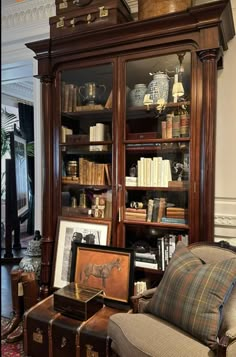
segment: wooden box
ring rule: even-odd
[[[26,312],[24,316],[24,352],[26,356],[36,357],[40,356],[47,357],[51,357],[50,348],[50,340],[48,332],[49,327],[55,318],[61,314],[54,310],[53,305],[53,295],[51,295],[45,299],[41,301]]]
[[[131,140],[148,139],[155,139],[159,137],[159,134],[156,132],[143,132],[141,133],[127,133],[127,140]]]
[[[120,1],[116,0],[107,0],[104,5],[100,6],[94,5],[79,8],[62,16],[56,16],[49,18],[50,30],[50,38],[58,38],[62,37],[76,33],[93,30],[100,27],[104,27],[130,21],[132,20],[132,16],[126,3],[124,0]]]
[[[103,307],[103,291],[99,289],[87,287],[81,285],[73,282],[65,287],[58,290],[54,292],[54,310],[58,311],[67,316],[72,317],[81,321],[87,320],[99,310]]]

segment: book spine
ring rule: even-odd
[[[177,218],[173,218],[163,217],[161,218],[161,222],[166,223],[174,223],[183,224],[187,224],[187,223],[186,219]]]
[[[157,271],[158,267],[158,264],[156,263],[150,263],[138,261],[135,261],[135,266],[137,267],[141,267],[151,269],[156,269]]]

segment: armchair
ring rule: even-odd
[[[107,356],[134,357],[206,357],[236,357],[236,249],[228,245],[223,247],[224,243],[195,243],[186,248],[182,242],[177,244],[177,247],[158,287],[146,291],[140,295],[132,297],[133,309],[134,314],[125,314],[119,313],[110,317],[108,325]]]

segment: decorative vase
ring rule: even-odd
[[[131,90],[129,94],[129,102],[131,106],[141,106],[145,105],[143,103],[144,97],[147,91],[147,88],[145,84],[135,84],[134,87],[135,88]]]
[[[26,272],[35,272],[36,279],[39,280],[40,276],[41,268],[41,237],[39,231],[35,231],[35,236],[33,240],[29,241],[26,252],[25,256],[22,258],[18,266]]]
[[[149,83],[147,92],[150,94],[150,99],[153,100],[153,104],[157,104],[158,100],[163,99],[165,103],[168,101],[169,87],[169,79],[167,75],[167,74],[160,72],[153,75],[153,80]]]

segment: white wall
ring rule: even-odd
[[[236,126],[236,68],[235,64],[236,52],[236,36],[229,42],[229,48],[224,55],[224,69],[218,72],[217,117],[216,160],[215,203],[215,239],[218,240],[224,239],[229,240],[236,245],[236,151],[235,146]],[[10,0],[2,0],[2,65],[18,61],[22,61],[22,66],[25,60],[29,61],[31,67],[35,72],[35,64],[33,64],[33,53],[25,47],[24,43],[33,41],[49,37],[49,28],[48,17],[55,15],[55,1],[51,0],[26,0],[22,3],[18,3]],[[39,100],[41,99],[40,87],[37,81],[37,85],[34,81],[34,98],[37,102],[37,112],[35,116],[37,132],[36,143],[37,146],[36,151],[42,153],[41,122],[41,117]],[[36,207],[36,229],[41,229],[41,203],[39,202],[42,194],[40,184],[42,185],[42,179],[40,182],[42,167],[41,155],[37,165],[38,171],[36,174],[39,179],[36,189],[37,194],[38,210]],[[127,0],[131,7],[132,11],[137,11],[137,0]],[[236,0],[231,0],[235,22],[236,24]],[[2,103],[12,105],[7,97],[2,95]],[[5,70],[9,70],[11,66],[6,66]],[[11,85],[11,79],[8,84]],[[10,90],[12,93],[12,86]]]
[[[218,72],[217,116],[216,139],[216,169],[215,192],[215,240],[217,241],[222,239],[229,240],[236,246],[236,139],[236,77],[236,36],[228,43],[228,49],[224,54],[224,68]],[[236,0],[230,2],[233,8],[234,22],[236,25]]]

